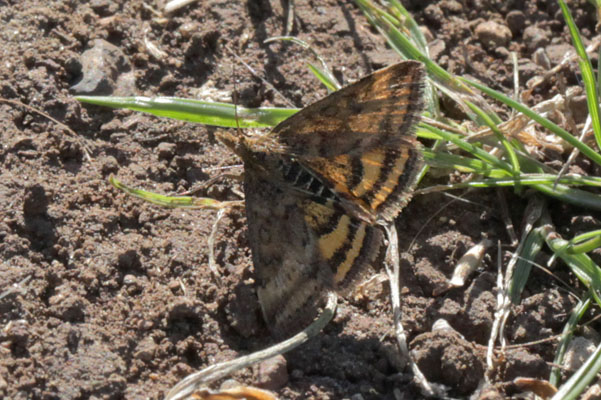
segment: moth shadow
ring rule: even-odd
[[[349,398],[359,393],[366,399],[394,399],[392,394],[400,370],[394,366],[400,362],[395,344],[387,339],[383,341],[376,335],[364,336],[360,333],[350,335],[337,333],[340,328],[338,323],[334,323],[312,339],[284,356],[287,362],[287,368],[291,375],[291,387],[309,388],[315,385],[321,392],[330,393],[336,398]]]
[[[323,331],[295,349],[283,355],[285,362],[278,375],[283,374],[287,380],[285,386],[301,393],[306,397],[317,396],[327,393],[335,398],[348,398],[360,392],[364,399],[393,399],[393,389],[401,384],[399,371],[401,363],[396,343],[390,334],[391,326],[391,315],[381,322],[379,317],[369,316],[358,308],[343,302],[338,307],[337,315],[326,326]],[[224,341],[231,348],[243,355],[262,350],[275,344],[280,340],[272,337],[261,315],[260,308],[255,291],[254,283],[241,279],[230,292],[222,310],[227,323],[220,324]],[[272,359],[265,362],[266,369],[261,366],[253,367],[254,382],[260,382],[267,378],[263,376],[272,365],[279,364]]]

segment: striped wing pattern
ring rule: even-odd
[[[258,296],[265,319],[275,336],[282,336],[303,328],[312,321],[329,290],[346,291],[378,257],[383,235],[377,223],[392,220],[408,202],[422,163],[414,126],[422,110],[423,66],[418,62],[406,61],[377,72],[307,107],[274,128],[270,134],[255,140],[230,137],[225,141],[245,162],[245,189],[249,236],[258,285]]]

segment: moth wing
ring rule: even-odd
[[[342,89],[307,107],[278,125],[268,136],[270,140],[277,141],[287,154],[294,155],[301,164],[313,171],[345,200],[347,210],[358,215],[368,215],[371,222],[378,220],[392,220],[407,203],[422,165],[422,161],[418,143],[414,135],[415,127],[423,108],[422,96],[425,73],[423,65],[415,61],[406,61],[378,71]]]
[[[360,220],[347,214],[343,208],[331,201],[316,198],[271,182],[253,172],[251,167],[245,170],[245,192],[249,239],[257,283],[257,292],[264,318],[273,334],[280,337],[296,333],[310,324],[318,314],[318,310],[323,304],[328,291],[333,290],[345,292],[359,277],[365,274],[366,268],[377,258],[382,240],[382,233],[379,228],[371,226]]]
[[[342,154],[350,154],[384,146],[392,149],[407,142],[413,144],[414,125],[418,121],[423,108],[423,91],[425,72],[423,65],[416,61],[404,61],[373,73],[339,90],[308,106],[276,126],[269,135],[282,144],[288,153],[306,157],[322,157],[329,158]]]

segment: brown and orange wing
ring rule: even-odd
[[[345,200],[346,209],[358,215],[370,214],[369,220],[392,220],[406,204],[415,182],[416,176],[422,164],[419,150],[419,144],[415,138],[415,125],[423,108],[422,92],[425,73],[423,65],[415,61],[405,61],[378,71],[346,87],[307,107],[278,125],[265,139],[279,142],[284,152],[293,156],[303,165],[312,170]]]
[[[257,293],[264,317],[271,331],[281,337],[300,331],[313,321],[329,290],[343,291],[366,272],[378,255],[382,239],[382,231],[347,213],[340,205],[331,199],[321,199],[267,180],[248,167],[245,172],[245,191],[249,238],[257,282]]]

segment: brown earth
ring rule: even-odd
[[[212,92],[216,100],[232,101],[233,81],[238,80],[239,103],[246,106],[304,106],[326,94],[306,67],[307,54],[294,44],[263,44],[264,39],[284,34],[287,1],[199,1],[167,17],[154,12],[154,2],[98,0],[83,3],[60,0],[0,2],[0,136],[0,397],[11,399],[159,399],[179,380],[197,369],[269,346],[272,341],[258,311],[243,210],[231,210],[220,223],[215,247],[221,280],[215,280],[208,267],[208,240],[216,212],[161,209],[126,196],[107,185],[107,177],[113,173],[129,184],[163,193],[181,193],[198,187],[196,194],[224,200],[239,199],[240,183],[224,178],[207,187],[201,185],[230,165],[238,172],[240,161],[214,140],[215,129],[131,112],[82,105],[72,98],[74,93],[193,97]],[[508,201],[513,226],[520,227],[526,201],[508,191],[477,190],[465,193],[461,202],[440,194],[417,196],[397,222],[403,252],[414,242],[403,266],[403,320],[416,360],[429,379],[450,386],[453,397],[473,394],[482,378],[485,349],[495,310],[496,248],[489,250],[479,271],[465,286],[434,297],[433,292],[450,276],[455,262],[469,247],[485,238],[502,243],[505,261],[512,250],[499,204]],[[408,372],[398,367],[387,284],[374,285],[365,298],[341,302],[337,315],[322,334],[275,364],[276,373],[266,374],[267,365],[235,374],[236,381],[272,388],[284,399],[383,399],[393,399],[395,388],[406,398],[420,398]],[[546,70],[534,61],[536,49],[543,49],[554,66],[565,53],[569,39],[556,1],[441,0],[433,2],[409,1],[405,4],[428,33],[434,59],[454,73],[469,75],[510,94],[513,84],[509,51],[518,52],[521,84]],[[338,75],[345,83],[399,60],[352,2],[297,0],[293,34],[312,44]],[[507,329],[509,343],[523,343],[548,338],[560,332],[576,300],[544,273],[535,271]],[[501,384],[519,376],[548,378],[556,342],[552,340],[508,351],[494,379]],[[600,224],[589,212],[551,202],[557,225],[569,236]],[[591,38],[595,30],[594,9],[587,1],[569,2],[584,37]],[[534,91],[532,99],[546,99],[557,93],[558,81],[553,80]],[[432,322],[443,317],[465,338],[452,331],[431,331]],[[74,136],[57,122],[5,99],[17,101],[42,111],[78,133]],[[576,64],[563,73],[568,86],[579,84]],[[504,27],[491,38],[479,23],[493,21]],[[565,281],[576,281],[561,264],[554,272]],[[147,39],[166,55],[153,54],[143,42]],[[256,70],[256,77],[238,62],[234,53]],[[292,103],[288,102],[257,77],[267,80]],[[515,390],[509,385],[501,386],[507,396]],[[82,142],[89,148],[92,160],[88,160]],[[446,176],[424,183],[446,182]],[[94,46],[96,53],[81,54]]]

